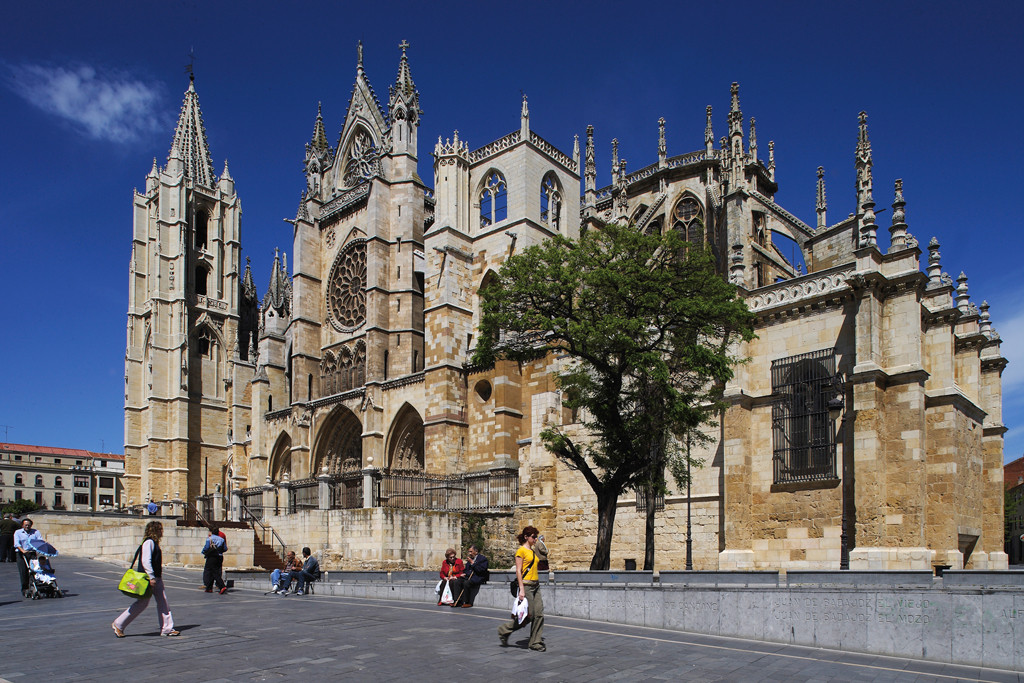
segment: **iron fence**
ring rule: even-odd
[[[260,520],[264,519],[263,490],[261,486],[237,490],[237,494],[242,505],[242,521],[255,520]]]
[[[333,479],[330,484],[330,509],[354,509],[363,507],[363,476],[360,472],[346,475]]]
[[[488,472],[454,475],[435,475],[420,473],[382,473],[376,482],[375,501],[382,507],[405,509],[419,509],[457,511],[505,510],[513,508],[518,502],[518,473],[514,471],[502,472]]]
[[[311,510],[319,508],[319,482],[314,478],[292,481],[288,489],[288,512],[293,513],[303,510]]]
[[[197,511],[200,516],[206,520],[214,520],[214,514],[213,493],[196,497],[195,506]]]

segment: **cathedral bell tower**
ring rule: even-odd
[[[193,79],[189,80],[166,166],[159,168],[155,159],[142,193],[135,192],[127,332],[125,407],[126,503],[193,501],[197,496],[231,488],[234,481],[244,476],[244,441],[251,422],[244,394],[253,371],[250,356],[258,304],[250,273],[241,271],[240,203],[226,163],[219,178],[214,171]]]

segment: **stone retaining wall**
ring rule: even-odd
[[[625,572],[551,572],[541,580],[546,614],[679,631],[809,646],[1024,671],[1024,587],[1024,572],[950,572],[952,580],[932,579],[926,586],[917,572],[810,572],[780,576],[773,572],[751,572],[745,577],[733,572],[673,572],[673,583],[656,581],[648,574]],[[435,603],[436,573],[392,572],[385,581],[377,571],[360,578],[359,572],[327,572],[315,591],[322,595]],[[508,610],[512,599],[507,588],[512,572],[492,570],[490,582],[481,589],[475,605]],[[239,586],[266,589],[269,577],[235,576]]]
[[[209,533],[205,528],[177,526],[174,519],[118,515],[67,515],[49,513],[32,517],[43,538],[52,544],[61,554],[113,562],[127,566],[141,542],[146,524],[150,521],[162,521],[164,533],[161,546],[165,566],[203,566],[205,559],[200,552]],[[223,529],[227,539],[229,551],[225,556],[225,567],[232,569],[251,569],[254,555],[252,529]]]

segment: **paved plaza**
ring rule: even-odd
[[[1012,672],[690,634],[549,616],[545,628],[547,653],[526,650],[527,630],[513,635],[509,648],[500,648],[496,632],[504,611],[482,608],[452,610],[430,604],[324,596],[280,597],[249,589],[234,589],[224,596],[200,591],[201,571],[165,568],[169,601],[181,638],[159,638],[154,602],[127,630],[127,638],[117,640],[109,624],[130,602],[115,589],[123,569],[111,564],[61,556],[53,561],[67,598],[32,601],[20,599],[16,566],[0,563],[0,681],[257,681],[289,679],[315,681],[367,679],[424,681],[485,680],[598,681],[1024,681],[1024,675]]]

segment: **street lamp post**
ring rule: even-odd
[[[693,569],[692,558],[692,544],[691,521],[691,487],[690,474],[691,470],[690,457],[690,436],[688,432],[686,445],[687,449],[686,456],[687,480],[687,509],[686,540],[686,556],[685,569],[689,571]]]
[[[844,448],[841,466],[841,479],[840,483],[841,501],[841,527],[840,570],[849,570],[848,520],[847,505],[847,473],[845,464],[846,458]],[[838,425],[833,432],[833,454],[837,446],[839,433],[845,420],[844,403],[840,394],[836,394],[833,398],[828,401],[828,414],[834,425],[842,417]]]

